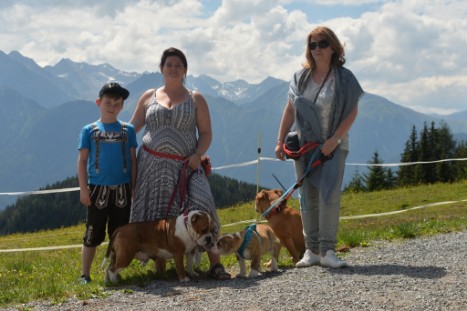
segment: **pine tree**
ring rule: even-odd
[[[394,173],[389,167],[386,171],[385,189],[392,189],[397,187],[397,177]]]
[[[454,168],[456,179],[457,180],[467,179],[467,161],[456,161],[453,166]],[[467,158],[467,145],[465,141],[461,141],[456,144],[456,146],[454,152],[454,158],[463,159]]]
[[[360,173],[358,169],[359,168],[356,168],[352,178],[348,185],[345,187],[344,191],[347,192],[363,192],[367,191],[365,181],[363,177]]]
[[[425,122],[423,129],[420,134],[420,142],[416,141],[416,131],[414,126],[411,135],[409,139],[406,143],[404,151],[401,156],[401,162],[433,162],[439,161],[437,163],[426,163],[410,166],[401,166],[398,175],[398,185],[413,185],[419,183],[451,182],[459,178],[458,174],[463,170],[459,170],[459,165],[449,161],[440,161],[439,160],[449,159],[455,157],[456,145],[448,125],[444,122],[440,122],[440,129],[436,128],[435,123],[432,121],[430,129]]]
[[[418,145],[418,161],[433,161],[432,151],[432,143],[430,140],[430,132],[426,123],[425,123],[422,131],[420,135],[420,141]],[[434,181],[435,171],[434,173],[435,165],[433,164],[417,164],[415,167],[415,175],[417,182],[424,184],[429,183],[433,183]]]
[[[365,175],[366,187],[370,192],[373,191],[381,190],[386,188],[386,180],[387,174],[385,169],[381,166],[377,165],[373,165],[369,170],[369,173]],[[372,160],[369,164],[381,164],[384,162],[379,159],[379,155],[376,150],[373,155]]]
[[[405,148],[401,156],[400,163],[412,163],[418,161],[418,148],[417,133],[415,125],[412,128],[410,137],[405,144]],[[406,165],[404,166],[400,166],[397,176],[397,182],[398,186],[413,185],[417,183],[415,171],[415,165]]]
[[[445,122],[441,122],[440,127],[437,131],[436,143],[435,150],[435,156],[436,160],[446,159],[450,159],[454,157],[455,147],[456,144],[454,140],[450,130],[448,126]],[[456,170],[453,162],[447,161],[445,162],[440,162],[436,164],[436,181],[443,182],[453,182],[456,178]]]

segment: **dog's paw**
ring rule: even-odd
[[[272,264],[272,260],[271,260],[268,262],[264,263],[264,266],[268,268],[271,268]]]
[[[236,276],[236,278],[246,278],[247,277],[246,274],[238,273]]]
[[[107,270],[105,274],[104,280],[105,284],[118,284],[119,282],[120,277],[118,273],[113,273],[109,270]]]
[[[271,259],[271,262],[270,271],[275,272],[279,272],[279,270],[277,262],[278,262],[276,258],[272,258],[274,259]]]
[[[181,284],[182,283],[190,282],[190,278],[187,276],[184,278],[182,278],[179,280]]]
[[[252,278],[258,277],[260,274],[257,270],[252,269],[250,272],[249,277]]]

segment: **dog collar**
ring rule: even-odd
[[[185,213],[183,216],[184,224],[187,229],[188,229],[188,214]]]
[[[188,227],[188,212],[186,209],[183,215],[183,221],[186,229],[188,233],[188,236],[195,242],[197,241],[195,237],[191,236],[190,231]]]
[[[278,214],[285,208],[286,208],[285,202],[282,202],[280,205],[272,209],[270,213],[267,216],[266,214],[266,219],[268,219],[268,220],[277,214]]]

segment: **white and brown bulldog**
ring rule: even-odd
[[[218,252],[213,231],[215,227],[215,223],[213,219],[208,213],[201,211],[191,211],[187,215],[183,215],[167,220],[134,223],[130,223],[116,229],[112,237],[108,247],[106,257],[103,263],[110,257],[110,264],[106,271],[105,277],[105,281],[114,283],[118,282],[118,273],[129,265],[134,258],[141,260],[164,258],[165,259],[174,259],[177,272],[180,282],[185,282],[190,280],[186,273],[191,277],[196,277],[197,273],[193,269],[193,251],[198,245],[209,251]],[[184,260],[186,254],[186,260],[187,270],[185,273]]]
[[[240,272],[236,277],[246,277],[246,269],[245,260],[251,260],[251,269],[249,277],[257,277],[261,272],[261,257],[269,252],[272,256],[271,263],[271,271],[277,272],[278,270],[277,262],[281,247],[280,241],[275,235],[273,231],[269,226],[261,224],[257,224],[256,227],[250,226],[243,230],[232,234],[225,234],[220,237],[217,242],[217,246],[220,254],[225,255],[231,254],[235,252],[240,268]]]
[[[301,216],[299,212],[287,206],[285,202],[281,202],[272,209],[266,217],[267,220],[276,235],[281,241],[292,257],[294,263],[298,262],[304,253],[305,251],[305,245],[302,222]],[[277,200],[282,196],[283,192],[279,189],[275,189],[271,190],[261,190],[257,195],[255,199],[256,211],[262,214]]]

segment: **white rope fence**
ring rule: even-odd
[[[467,161],[467,158],[454,158],[450,159],[445,159],[433,161],[404,162],[398,163],[381,163],[377,164],[367,163],[346,163],[346,165],[351,166],[382,167],[387,167],[406,166],[424,164],[431,164],[444,162],[457,161]],[[32,195],[46,194],[66,192],[79,191],[79,187],[72,187],[70,188],[55,189],[43,190],[32,191],[14,192],[0,192],[0,195],[9,196]],[[260,161],[282,161],[276,158],[264,157],[259,157],[258,159],[239,163],[216,167],[213,167],[212,170],[220,170],[232,168],[247,167],[245,166],[256,165]],[[288,162],[293,162],[294,160],[289,159]]]
[[[393,215],[419,209],[431,207],[435,206],[448,205],[460,202],[466,202],[467,198],[463,200],[438,202],[395,211],[375,214],[358,215],[352,216],[341,216],[340,220],[348,220],[375,217],[381,217]],[[466,161],[467,158],[456,158],[452,159],[447,159],[432,161],[406,162],[400,163],[381,163],[377,164],[365,163],[345,163],[349,166],[365,166],[370,167],[374,166],[389,167],[414,165],[423,164],[429,164],[453,161]],[[79,187],[33,191],[13,192],[6,192],[0,193],[0,195],[12,196],[27,195],[35,195],[44,194],[59,193],[75,191],[79,191]],[[81,248],[83,244],[76,244],[74,245],[53,246],[45,247],[26,248],[14,249],[0,249],[0,253],[24,252],[29,251],[57,250],[64,249]],[[281,161],[277,159],[266,157],[260,157],[256,160],[211,168],[214,170],[219,170],[233,168],[244,167],[257,164],[260,161]],[[257,222],[257,219],[252,219],[223,225],[223,227],[229,227],[241,224]],[[286,160],[292,162],[294,160]]]

